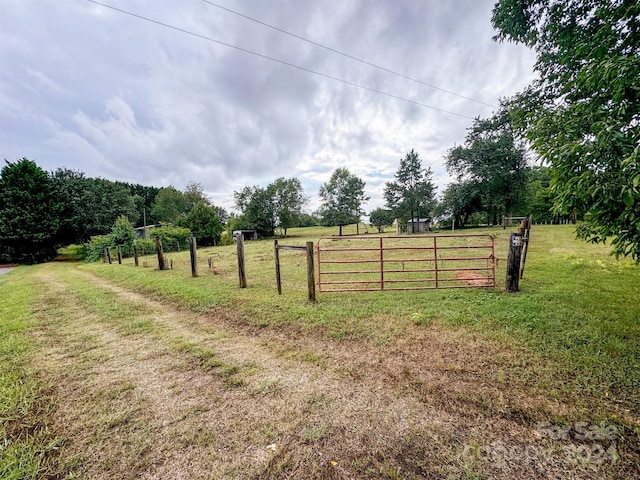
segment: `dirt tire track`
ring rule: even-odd
[[[379,350],[363,343],[331,341],[284,331],[259,331],[220,308],[215,317],[187,312],[124,289],[92,275],[73,270],[99,288],[111,291],[117,300],[145,306],[140,318],[153,321],[154,332],[124,334],[122,327],[104,320],[77,301],[73,306],[71,318],[65,323],[45,322],[42,338],[43,358],[52,364],[50,371],[61,378],[60,425],[69,424],[67,451],[89,478],[113,478],[114,472],[132,472],[130,478],[371,478],[397,474],[405,478],[458,478],[462,472],[479,471],[494,478],[569,478],[597,478],[601,472],[577,467],[532,438],[530,418],[519,417],[532,405],[545,415],[563,413],[564,405],[541,398],[501,398],[505,391],[477,373],[478,364],[467,368],[454,368],[461,360],[453,345],[440,341],[437,329]],[[508,445],[536,447],[529,461],[506,465],[474,457],[472,446],[498,440]],[[180,341],[199,348],[211,348],[220,361],[235,368],[244,381],[235,387],[215,369],[207,371],[195,366],[192,352],[175,350]],[[50,269],[40,275],[53,297],[73,297],[74,291]],[[492,351],[486,343],[460,339],[458,344],[486,352],[478,357],[490,367]],[[136,455],[126,455],[126,444],[136,445]],[[90,411],[97,397],[104,411]],[[112,451],[101,450],[106,434]],[[496,401],[489,409],[482,402]]]

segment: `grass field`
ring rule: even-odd
[[[280,251],[283,295],[276,294],[273,241],[245,242],[248,289],[238,288],[235,246],[199,249],[199,278],[191,278],[188,252],[168,254],[173,270],[157,271],[155,257],[141,258],[137,269],[130,258],[120,265],[61,262],[19,268],[1,277],[0,374],[2,433],[0,478],[632,478],[640,475],[640,267],[608,256],[608,247],[575,241],[570,226],[534,226],[520,294],[503,292],[508,230],[485,229],[463,233],[491,233],[496,239],[498,287],[446,290],[320,293],[316,304],[308,304],[304,253]],[[334,231],[296,228],[279,244],[302,245]]]

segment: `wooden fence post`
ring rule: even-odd
[[[113,264],[112,263],[110,252],[110,248],[109,247],[105,247],[105,251],[106,257],[108,261],[109,264]]]
[[[307,272],[308,294],[308,301],[312,303],[316,303],[315,285],[314,262],[314,245],[312,241],[306,242],[307,268]]]
[[[163,252],[162,242],[159,236],[156,236],[156,248],[158,260],[158,269],[161,270],[166,270],[167,268],[166,263]]]
[[[239,286],[241,288],[247,288],[245,265],[244,250],[244,237],[242,233],[240,233],[235,237],[236,241],[238,262]]]
[[[191,269],[192,277],[198,277],[197,266],[197,252],[196,254],[197,248],[196,237],[189,237],[190,256],[191,262]]]
[[[119,244],[117,247],[117,252],[118,264],[122,265],[122,256],[121,247]]]
[[[274,241],[274,253],[275,263],[276,281],[278,294],[280,295],[282,294],[281,275],[280,271],[279,254],[278,243],[277,239],[275,240]]]
[[[135,239],[133,245],[134,263],[137,268],[139,265],[138,252],[137,247]]]
[[[523,240],[521,233],[510,233],[509,248],[507,263],[505,287],[507,292],[515,292],[519,291],[519,271]]]
[[[528,216],[527,218],[522,221],[519,231],[523,236],[523,245],[522,249],[520,262],[519,267],[519,279],[523,278],[524,269],[528,250],[528,246],[530,237],[530,232],[532,220],[532,216]]]

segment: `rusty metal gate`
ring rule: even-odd
[[[492,235],[475,234],[467,235],[344,236],[322,237],[317,243],[318,277],[319,292],[375,291],[384,290],[420,290],[445,288],[495,287],[495,270],[494,239]]]

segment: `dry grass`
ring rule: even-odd
[[[559,418],[580,418],[582,405],[557,388],[537,357],[523,347],[500,344],[460,330],[449,330],[419,322],[403,325],[403,331],[384,342],[330,339],[319,330],[286,324],[264,329],[224,306],[202,315],[145,297],[87,273],[61,265],[48,265],[40,270],[39,279],[46,287],[39,314],[38,359],[43,371],[58,387],[55,419],[58,436],[67,439],[60,453],[67,478],[586,478],[617,478],[637,474],[631,462],[582,462],[569,455],[573,439],[540,439],[535,424]],[[530,386],[525,371],[549,380]],[[382,316],[366,320],[374,324],[393,324],[393,319]]]

